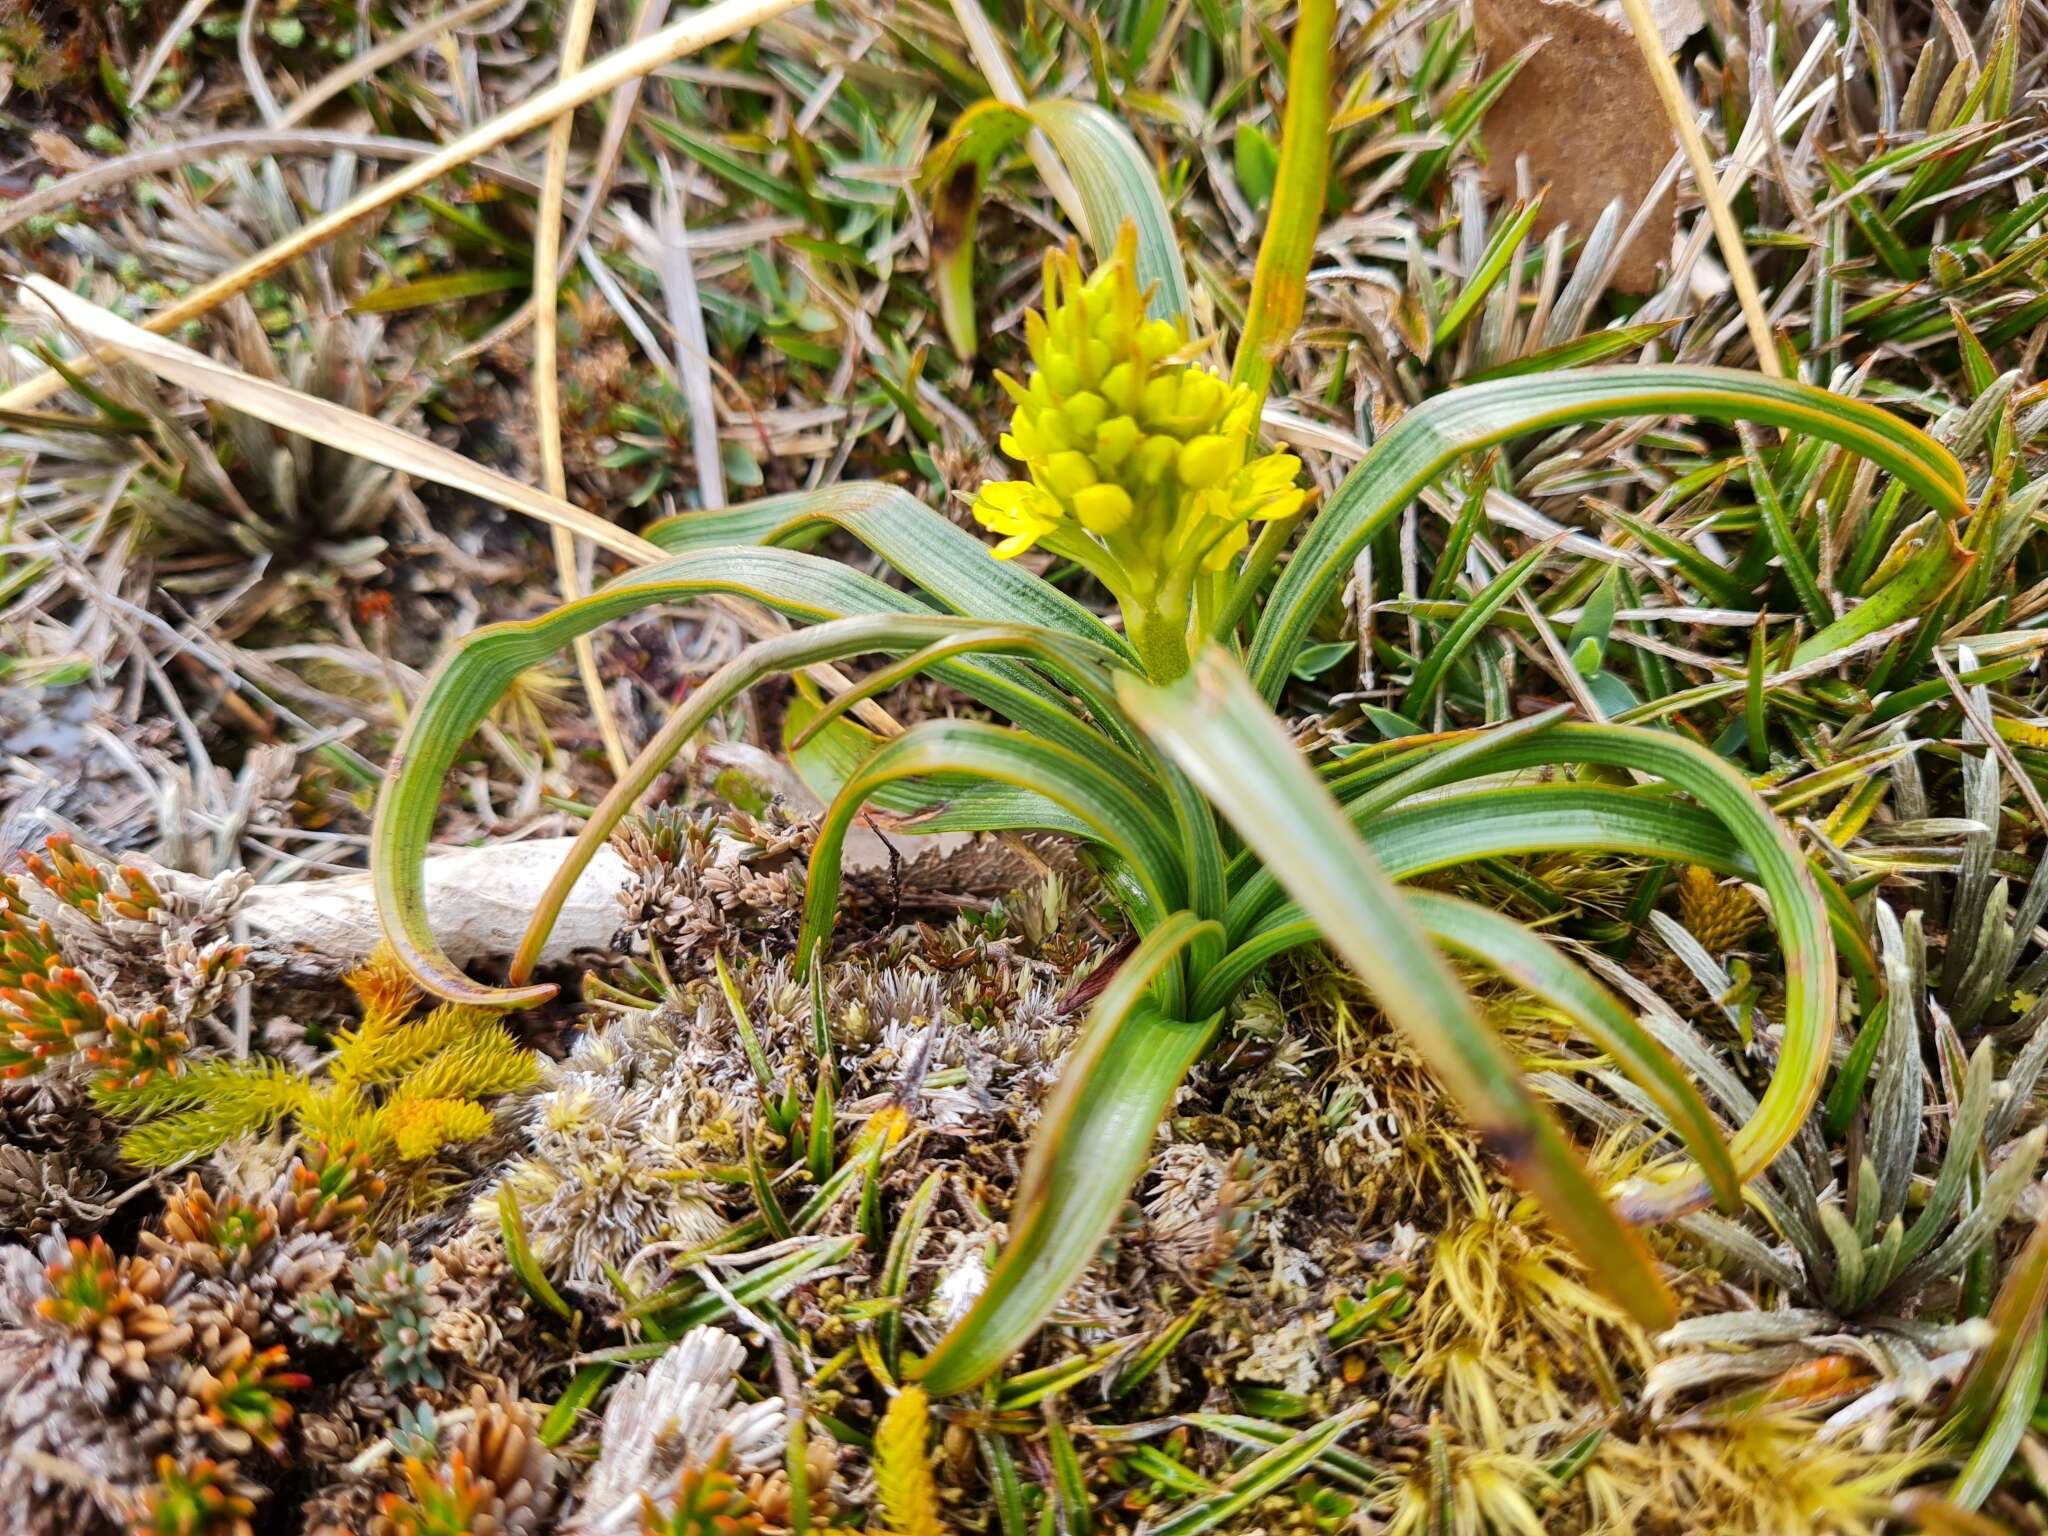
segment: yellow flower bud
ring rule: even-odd
[[[1134,504],[1129,494],[1119,486],[1105,483],[1092,486],[1077,492],[1073,498],[1075,514],[1088,531],[1099,536],[1107,536],[1116,533],[1129,521],[1134,511]]]
[[[1139,351],[1147,363],[1156,363],[1178,351],[1185,345],[1185,339],[1177,327],[1165,320],[1150,320],[1139,329],[1137,341]]]
[[[1110,369],[1101,380],[1101,393],[1121,411],[1130,414],[1137,412],[1142,404],[1145,387],[1144,371],[1129,362],[1123,362]]]
[[[1100,394],[1082,393],[1068,400],[1063,407],[1064,422],[1082,437],[1093,434],[1109,414],[1109,404]]]
[[[1136,454],[1137,475],[1146,483],[1162,483],[1173,469],[1179,445],[1174,438],[1162,434],[1147,436]]]
[[[1141,415],[1147,426],[1161,426],[1170,423],[1178,413],[1180,394],[1179,381],[1171,374],[1163,374],[1154,378],[1145,386],[1142,398]]]
[[[1062,452],[1073,449],[1076,445],[1076,437],[1070,426],[1068,417],[1063,411],[1048,410],[1035,414],[1032,423],[1036,444],[1033,456]]]
[[[1039,477],[1046,487],[1061,498],[1071,498],[1078,492],[1096,483],[1098,476],[1086,455],[1076,451],[1069,450],[1054,453],[1044,460]]]
[[[1204,435],[1193,439],[1180,448],[1175,469],[1182,484],[1192,490],[1205,490],[1219,484],[1237,468],[1233,446],[1226,438],[1215,435]]]
[[[1128,415],[1120,415],[1100,424],[1095,431],[1094,457],[1098,465],[1111,470],[1122,464],[1143,436],[1142,432],[1134,419]]]

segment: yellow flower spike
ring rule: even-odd
[[[1009,559],[1058,534],[1053,546],[1103,580],[1123,606],[1126,630],[1148,673],[1160,681],[1180,674],[1188,663],[1197,577],[1224,570],[1249,543],[1248,522],[1290,514],[1303,500],[1292,484],[1300,466],[1290,455],[1260,455],[1256,439],[1258,401],[1198,359],[1200,350],[1179,321],[1146,316],[1148,295],[1136,277],[1136,233],[1126,226],[1108,260],[1084,274],[1076,249],[1048,252],[1043,268],[1044,311],[1026,316],[1025,341],[1034,366],[1025,382],[998,375],[1014,412],[1000,447],[1029,477],[985,485],[974,503],[974,516],[1001,539],[993,553]]]

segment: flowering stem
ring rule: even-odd
[[[1149,607],[1130,606],[1125,609],[1126,632],[1137,654],[1146,677],[1155,684],[1169,683],[1186,674],[1190,666],[1187,605],[1184,595],[1177,604],[1170,599]]]

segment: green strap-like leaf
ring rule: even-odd
[[[1336,23],[1335,0],[1306,0],[1297,9],[1289,51],[1281,150],[1271,205],[1254,270],[1244,329],[1233,362],[1232,379],[1264,401],[1275,361],[1297,331],[1305,304],[1306,279],[1326,204],[1332,106],[1332,40]]]
[[[1405,880],[1483,860],[1570,849],[1696,862],[1712,870],[1756,879],[1756,867],[1717,819],[1699,807],[1659,791],[1585,782],[1556,782],[1486,787],[1447,794],[1385,812],[1363,825],[1353,821],[1391,878]],[[1266,927],[1285,906],[1286,884],[1274,870],[1265,867],[1233,899],[1226,923],[1235,943]]]
[[[1405,893],[1408,903],[1437,945],[1487,967],[1524,992],[1561,1010],[1664,1110],[1682,1141],[1699,1161],[1722,1208],[1733,1215],[1741,1209],[1740,1179],[1719,1127],[1703,1098],[1662,1046],[1609,992],[1541,935],[1496,911],[1446,894],[1416,889]]]
[[[1086,608],[1014,563],[994,559],[987,545],[898,487],[870,480],[769,498],[724,510],[684,513],[657,521],[644,533],[649,542],[674,553],[736,545],[800,545],[831,526],[844,529],[937,601],[954,612],[1000,622],[1029,624],[1067,633],[1131,659],[1128,645]]]
[[[1274,871],[1372,992],[1387,1016],[1417,1049],[1474,1125],[1592,1267],[1604,1289],[1645,1326],[1668,1326],[1674,1308],[1638,1236],[1622,1222],[1580,1165],[1562,1131],[1528,1088],[1509,1053],[1485,1025],[1394,886],[1234,663],[1214,647],[1200,656],[1190,677],[1162,689],[1129,678],[1121,684],[1127,710],[1188,773]]]
[[[1105,110],[1089,103],[1062,99],[1034,101],[1028,109],[1033,122],[1050,139],[1078,186],[1089,228],[1084,233],[1099,258],[1108,255],[1126,222],[1133,224],[1137,238],[1136,270],[1140,288],[1151,288],[1149,314],[1163,318],[1190,318],[1191,308],[1183,261],[1155,171],[1128,130]]]
[[[1161,787],[1134,764],[1114,762],[1115,750],[1104,740],[1093,755],[1083,755],[1022,731],[975,721],[936,719],[922,722],[879,748],[828,808],[811,855],[798,963],[803,968],[836,917],[844,839],[869,797],[882,786],[904,778],[949,777],[1006,784],[1037,793],[1077,819],[1131,870],[1140,898],[1134,916],[1144,931],[1180,907],[1186,892],[1180,841],[1166,816]]]
[[[1888,470],[1951,519],[1967,510],[1967,481],[1952,455],[1929,437],[1877,407],[1796,382],[1718,368],[1617,366],[1562,372],[1476,384],[1440,394],[1407,413],[1383,435],[1331,498],[1279,579],[1255,635],[1247,668],[1260,694],[1277,699],[1310,628],[1348,578],[1358,552],[1458,459],[1472,451],[1528,434],[1577,423],[1647,416],[1692,416],[1721,421],[1749,421],[1804,432],[1842,446]]]
[[[636,571],[594,594],[536,619],[488,626],[467,637],[436,675],[416,707],[379,797],[372,842],[372,872],[381,924],[403,963],[431,992],[451,1000],[501,1006],[527,1006],[553,995],[553,987],[533,986],[501,990],[480,987],[449,960],[434,939],[425,905],[423,864],[445,780],[468,737],[520,672],[553,656],[597,625],[659,605],[717,592],[750,597],[793,618],[817,623],[859,614],[904,620],[900,647],[878,639],[851,649],[914,649],[970,622],[931,613],[909,597],[843,565],[790,551],[745,546],[690,553]],[[936,665],[933,672],[1071,752],[1135,765],[1134,761],[1057,703],[1046,684],[1016,663],[999,658],[955,658]],[[829,648],[851,637],[829,636],[824,641],[796,640],[776,655],[799,656],[814,642]]]
[[[1810,867],[1785,828],[1738,773],[1715,754],[1672,732],[1603,724],[1558,724],[1538,734],[1500,735],[1489,750],[1461,754],[1456,765],[1462,778],[1573,764],[1631,770],[1659,778],[1690,795],[1693,805],[1656,793],[1589,784],[1511,786],[1433,801],[1371,816],[1350,813],[1397,877],[1508,851],[1535,851],[1545,836],[1576,838],[1542,846],[1638,853],[1683,860],[1757,880],[1767,893],[1785,973],[1784,1040],[1776,1070],[1755,1115],[1729,1143],[1737,1167],[1746,1179],[1776,1158],[1797,1131],[1823,1086],[1835,1027],[1836,956],[1828,908]],[[1697,1174],[1630,1194],[1626,1207],[1636,1219],[1666,1219],[1705,1200],[1708,1188]],[[1262,870],[1246,878],[1234,896],[1226,924],[1235,942],[1242,942],[1278,901],[1276,873]],[[1543,827],[1550,816],[1568,809],[1577,819],[1570,829]]]
[[[1164,920],[1118,968],[1094,1006],[1043,1113],[1009,1217],[1010,1236],[980,1298],[912,1373],[934,1396],[963,1392],[991,1376],[1038,1327],[1093,1257],[1144,1165],[1158,1123],[1188,1070],[1212,1039],[1221,1015],[1198,1022],[1181,1021],[1163,1013],[1153,991],[1187,946],[1215,927],[1182,911]]]

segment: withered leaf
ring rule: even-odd
[[[59,173],[68,175],[88,169],[99,162],[95,157],[75,144],[61,133],[52,130],[38,129],[30,134],[31,147],[37,156]]]
[[[1631,219],[1678,147],[1635,41],[1628,29],[1571,0],[1472,0],[1476,30],[1488,70],[1498,68],[1531,42],[1542,43],[1487,113],[1482,129],[1489,186],[1509,197],[1516,191],[1516,159],[1526,157],[1535,188],[1550,188],[1534,229],[1540,235],[1563,223],[1578,237],[1589,233],[1608,204],[1619,199],[1624,221]],[[1641,231],[1619,257],[1611,286],[1623,292],[1646,293],[1656,289],[1658,265],[1669,255],[1675,224],[1675,187],[1664,190]]]

